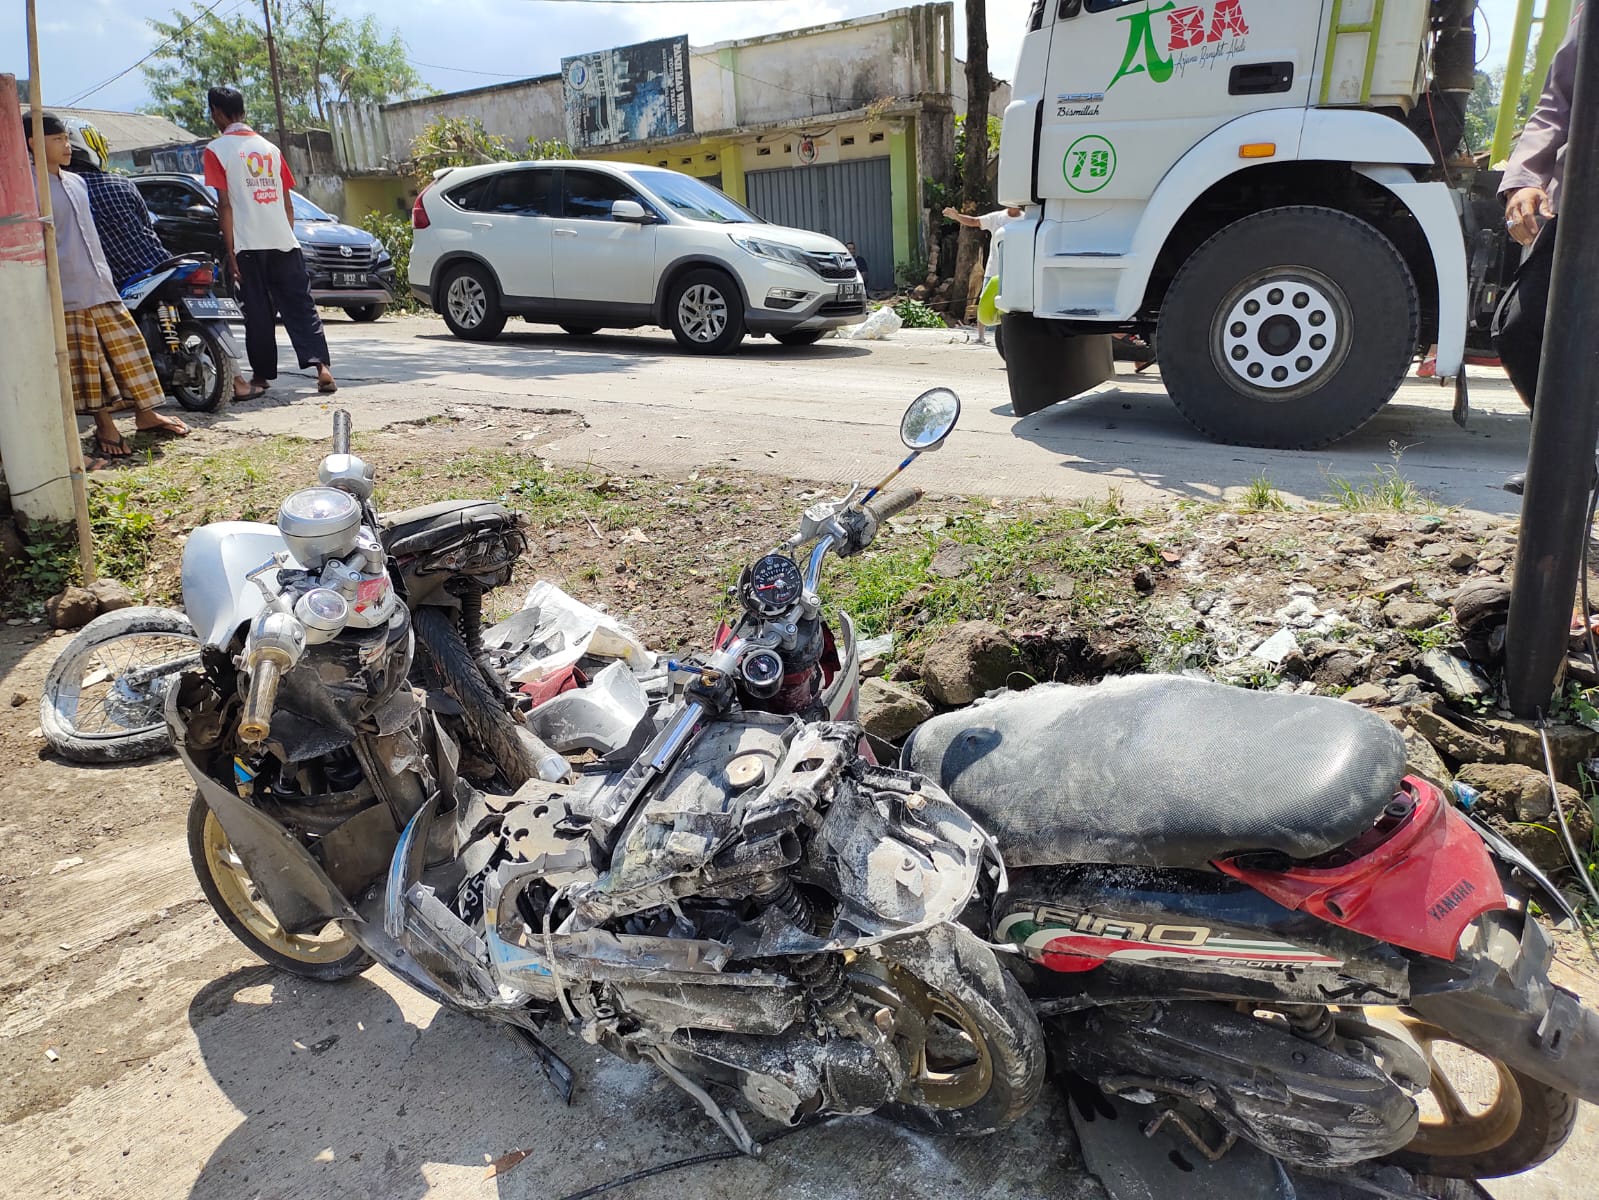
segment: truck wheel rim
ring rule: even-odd
[[[213,812],[207,811],[203,839],[206,866],[224,904],[256,939],[275,952],[300,962],[318,964],[331,963],[346,958],[358,944],[337,922],[329,923],[320,934],[295,934],[284,930],[258,893],[242,861],[234,851],[226,833]]]
[[[1217,365],[1239,388],[1271,401],[1290,400],[1317,389],[1344,363],[1353,324],[1343,290],[1326,278],[1308,270],[1276,271],[1252,277],[1235,288],[1219,307],[1212,333],[1212,354]]]
[[[487,305],[487,297],[485,289],[475,278],[462,275],[452,281],[447,294],[447,304],[452,319],[463,328],[475,328],[485,320]]]
[[[1506,1065],[1472,1050],[1441,1028],[1406,1017],[1403,1022],[1431,1067],[1432,1077],[1428,1087],[1431,1103],[1423,1105],[1416,1136],[1405,1148],[1409,1153],[1441,1158],[1462,1158],[1490,1152],[1510,1140],[1522,1122],[1523,1108],[1521,1090],[1514,1075]],[[1471,1105],[1461,1096],[1460,1085],[1467,1081],[1459,1076],[1469,1070],[1479,1086],[1486,1074],[1497,1074],[1497,1088],[1491,1103]],[[1439,1048],[1452,1047],[1440,1058]]]
[[[681,328],[694,341],[704,343],[714,342],[726,330],[728,317],[726,300],[717,288],[706,284],[691,285],[679,300],[678,315]]]

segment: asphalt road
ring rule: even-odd
[[[1472,369],[1473,420],[1464,431],[1451,421],[1452,390],[1415,380],[1364,429],[1331,450],[1303,453],[1245,449],[1209,443],[1187,424],[1166,397],[1157,371],[1141,377],[1128,372],[1095,393],[1020,421],[1010,416],[1003,364],[990,346],[970,344],[962,331],[905,330],[882,342],[823,341],[809,348],[784,348],[767,339],[747,341],[736,355],[712,359],[681,353],[669,335],[657,330],[574,338],[550,327],[515,322],[493,343],[460,342],[434,317],[393,318],[358,326],[335,314],[326,316],[341,405],[351,410],[358,426],[430,416],[460,405],[572,409],[588,427],[547,451],[559,459],[663,469],[728,464],[795,477],[845,482],[878,475],[900,453],[895,431],[903,405],[928,386],[952,386],[966,402],[960,428],[941,454],[918,465],[913,481],[934,491],[1097,499],[1114,487],[1135,506],[1170,499],[1223,500],[1263,477],[1288,497],[1315,500],[1332,494],[1338,477],[1359,484],[1392,466],[1442,504],[1493,513],[1516,512],[1517,499],[1498,490],[1503,477],[1524,464],[1529,428],[1524,409],[1499,370]],[[304,432],[308,406],[333,407],[304,377],[291,372],[262,400],[225,409],[215,424],[265,432]],[[285,365],[293,356],[280,332]]]

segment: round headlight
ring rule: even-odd
[[[313,487],[294,493],[282,503],[278,516],[278,529],[296,560],[311,571],[319,570],[328,560],[347,556],[355,549],[361,518],[361,508],[357,499],[345,492],[331,487]]]

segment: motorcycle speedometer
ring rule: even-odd
[[[786,612],[800,600],[804,587],[804,578],[799,566],[790,558],[775,554],[762,557],[751,567],[746,603],[750,610],[761,615],[772,616]]]

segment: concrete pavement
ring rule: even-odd
[[[491,344],[459,341],[434,317],[402,317],[361,326],[331,315],[327,327],[341,389],[334,402],[316,395],[309,380],[290,373],[261,401],[231,407],[201,422],[248,432],[305,432],[307,408],[347,407],[360,427],[432,416],[459,405],[568,409],[581,414],[588,428],[548,449],[558,460],[667,470],[720,465],[839,482],[878,475],[898,450],[897,422],[905,404],[928,386],[951,386],[966,402],[961,427],[941,454],[918,465],[916,483],[932,491],[1100,499],[1113,487],[1132,505],[1175,499],[1223,500],[1263,476],[1289,498],[1325,499],[1336,476],[1359,482],[1396,463],[1407,478],[1442,504],[1491,513],[1514,513],[1518,500],[1497,489],[1503,477],[1524,464],[1529,426],[1522,406],[1500,371],[1472,369],[1474,419],[1465,431],[1451,421],[1452,390],[1415,380],[1367,427],[1331,450],[1305,453],[1252,450],[1211,444],[1190,427],[1166,398],[1157,373],[1120,376],[1115,385],[1020,421],[1010,416],[1003,365],[990,345],[972,345],[961,331],[903,330],[885,342],[822,341],[809,348],[784,348],[767,339],[747,341],[735,355],[709,359],[680,352],[669,335],[656,329],[575,339],[556,329],[515,321]]]

